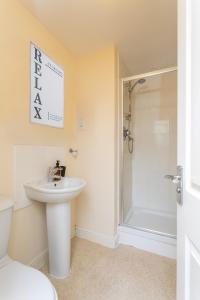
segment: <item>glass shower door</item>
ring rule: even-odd
[[[127,121],[126,117],[129,110],[131,100],[131,134],[133,138],[133,152],[129,153],[126,139],[123,144],[123,193],[122,197],[123,205],[123,222],[128,226],[171,236],[176,236],[176,193],[174,187],[169,181],[163,177],[167,174],[176,174],[177,116],[177,71],[160,74],[146,77],[144,84],[135,84],[136,80],[131,80],[124,84],[123,103],[123,126],[127,128]],[[130,100],[130,87],[135,86],[132,90]]]

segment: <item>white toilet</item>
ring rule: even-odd
[[[37,270],[31,267],[22,264],[9,258],[7,254],[7,248],[9,239],[13,205],[12,201],[4,197],[0,196],[0,299],[3,300],[58,300],[57,295],[55,290],[53,286],[49,280],[44,274]]]

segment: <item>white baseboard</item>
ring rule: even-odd
[[[118,245],[118,234],[114,235],[115,236],[107,235],[100,233],[92,231],[77,227],[76,230],[76,236],[80,238],[88,240],[110,248],[116,248]]]
[[[137,248],[163,256],[175,259],[176,257],[176,240],[173,238],[162,236],[155,234],[123,226],[118,226],[118,234],[114,235],[107,235],[100,233],[88,230],[78,227],[72,229],[71,237],[77,236],[77,237],[91,241],[110,248],[116,248],[119,244],[123,244],[133,246]],[[48,261],[48,249],[45,249],[28,264],[37,269],[41,269]]]
[[[123,226],[119,226],[118,228],[119,240],[119,244],[123,244],[133,246],[139,249],[154,253],[163,256],[168,257],[174,259],[176,258],[176,239],[169,237],[163,236],[156,234],[147,232],[140,230],[134,229],[127,227]]]
[[[31,267],[38,269],[41,269],[46,263],[47,265],[48,259],[48,249],[46,249],[39,254],[39,255],[34,258],[33,259],[29,264]]]
[[[112,248],[116,248],[119,244],[123,244],[133,246],[139,249],[154,253],[163,256],[175,259],[176,257],[176,240],[173,238],[162,236],[155,234],[123,226],[119,226],[117,235],[108,235],[88,230],[78,227],[72,229],[71,237],[77,236],[77,237],[88,240],[92,242],[97,243],[106,247]],[[37,269],[41,269],[48,261],[48,249],[45,249],[28,264]]]

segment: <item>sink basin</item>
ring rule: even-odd
[[[86,185],[86,183],[83,179],[74,177],[66,177],[61,180],[56,182],[49,182],[40,180],[27,183],[24,184],[25,189],[27,195],[29,199],[47,203],[61,203],[66,202],[78,196],[79,194],[83,189]]]
[[[50,182],[42,180],[38,180],[30,182],[24,184],[25,191],[28,198],[32,200],[41,202],[46,205],[47,232],[48,238],[49,262],[49,272],[52,276],[57,278],[62,279],[68,276],[70,272],[70,264],[71,242],[71,200],[79,195],[80,193],[86,185],[86,183],[83,179],[74,177],[66,177],[61,180],[54,182]]]

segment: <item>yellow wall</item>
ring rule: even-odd
[[[70,53],[51,35],[39,21],[35,18],[20,4],[16,1],[10,0],[2,0],[0,3],[0,63],[1,67],[0,78],[0,151],[0,194],[12,195],[13,167],[12,154],[13,148],[13,144],[30,144],[63,146],[69,144],[73,138],[74,132],[73,127],[75,114],[74,105],[75,103],[73,95],[74,86],[74,59]],[[65,125],[64,129],[59,129],[51,128],[46,126],[34,125],[29,122],[29,97],[30,47],[30,41],[41,47],[46,53],[64,67],[65,75]],[[47,247],[46,238],[46,230],[44,210],[41,205],[35,205],[16,211],[14,214],[10,247],[10,255],[15,258],[27,263],[31,260]],[[70,157],[67,158],[68,163],[71,168]]]
[[[79,155],[77,159],[77,174],[85,178],[88,184],[86,190],[80,195],[77,205],[76,216],[76,221],[77,227],[108,235],[113,236],[115,232],[116,213],[115,192],[115,117],[116,95],[116,54],[114,46],[91,54],[80,57],[77,61],[77,74],[76,87],[77,109],[77,119],[85,121],[85,128],[81,130],[77,129],[76,143],[79,151]]]
[[[13,195],[13,145],[20,144],[67,146],[77,146],[80,154],[76,160],[66,153],[66,159],[71,175],[75,174],[86,179],[88,184],[86,189],[79,199],[75,217],[75,204],[73,210],[73,225],[93,231],[110,235],[115,233],[116,222],[115,171],[115,111],[116,89],[116,54],[114,46],[102,50],[92,54],[74,58],[50,32],[16,0],[1,0],[0,5],[0,63],[1,67],[0,78],[0,97],[1,101],[0,116],[0,194]],[[65,129],[58,129],[32,124],[29,120],[29,102],[30,40],[42,48],[47,54],[64,67],[65,75]],[[43,205],[34,204],[28,207],[14,212],[9,252],[12,257],[25,263],[29,262],[47,248],[45,213]],[[80,118],[85,120],[86,126],[85,130],[80,130],[77,125]]]

